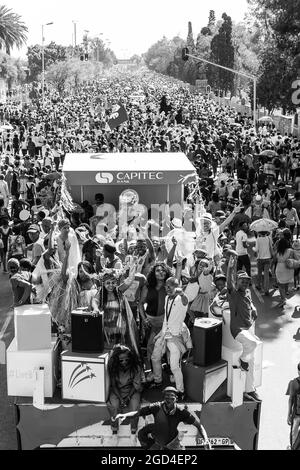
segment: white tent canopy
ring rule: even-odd
[[[144,204],[148,206],[153,203],[160,204],[168,200],[172,203],[183,203],[183,186],[180,180],[185,176],[195,173],[195,169],[184,153],[107,153],[101,154],[77,153],[66,155],[63,167],[63,171],[65,175],[73,197],[76,202],[81,202],[86,199],[93,203],[95,193],[104,193],[106,201],[116,205],[119,196],[123,190],[130,187],[138,192]]]

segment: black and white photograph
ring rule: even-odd
[[[75,1],[0,0],[0,451],[40,451],[29,455],[43,462],[79,451],[91,456],[99,465],[120,465],[135,469],[142,465],[197,465],[213,451],[300,451],[300,0],[190,0],[155,0]]]

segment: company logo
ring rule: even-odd
[[[292,83],[292,88],[296,90],[296,91],[293,92],[292,97],[292,101],[294,105],[299,106],[300,104],[300,78]]]
[[[112,174],[111,173],[101,172],[99,173],[97,173],[95,178],[98,183],[103,184],[108,184],[112,183],[113,179],[114,179]]]
[[[75,388],[79,383],[84,381],[87,380],[91,380],[96,376],[90,367],[85,363],[82,363],[77,366],[74,369],[70,377],[68,385],[69,388]]]
[[[118,182],[124,183],[128,183],[135,180],[142,181],[160,180],[164,179],[164,175],[163,172],[149,172],[144,171],[140,172],[121,172],[117,173],[117,178]]]

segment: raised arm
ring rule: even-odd
[[[227,286],[229,290],[236,288],[235,287],[235,274],[236,262],[236,258],[232,256],[231,256],[229,260],[227,272]]]
[[[225,229],[232,221],[234,218],[236,214],[240,212],[242,206],[240,205],[236,207],[235,207],[233,211],[230,215],[224,222],[220,224],[219,229],[219,234],[221,234]]]

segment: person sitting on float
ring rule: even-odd
[[[139,411],[142,388],[142,368],[139,357],[131,348],[121,344],[118,344],[113,347],[108,363],[108,370],[110,381],[110,390],[107,404],[111,417],[111,425],[113,434],[117,434],[119,421],[115,419],[118,413],[126,411],[131,412]],[[136,434],[139,418],[138,416],[130,421],[131,429],[131,434]]]

